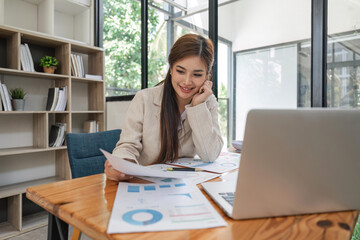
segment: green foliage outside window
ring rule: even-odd
[[[106,82],[107,88],[115,89],[112,91],[107,90],[107,96],[112,96],[132,94],[137,90],[141,90],[141,4],[133,0],[104,0],[104,37],[105,59]],[[154,51],[149,52],[148,67],[149,74],[148,76],[149,82],[154,81],[158,81],[159,75],[161,75],[166,64],[166,56],[155,48]],[[160,20],[154,9],[148,8],[148,42],[150,46],[158,37],[160,31],[158,27]],[[126,89],[131,91],[121,91],[121,89]]]
[[[222,136],[226,136],[227,134],[227,129],[228,125],[227,118],[228,112],[227,114],[228,103],[226,98],[227,94],[227,90],[224,84],[221,84],[220,89],[219,87],[219,92],[218,97],[219,95],[218,104],[219,122],[219,124]],[[226,97],[223,97],[224,96]]]

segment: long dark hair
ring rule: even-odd
[[[168,161],[175,161],[178,157],[179,144],[178,133],[178,128],[180,121],[180,115],[175,90],[173,89],[170,70],[174,65],[175,63],[184,58],[190,56],[199,56],[206,66],[210,81],[212,67],[214,59],[214,47],[211,40],[195,34],[186,34],[178,39],[172,47],[168,58],[169,68],[166,77],[162,82],[164,86],[161,107],[160,119],[161,141],[161,147],[159,155],[156,162],[161,163]]]

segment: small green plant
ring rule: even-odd
[[[45,56],[41,58],[40,66],[45,67],[49,67],[54,66],[56,68],[58,64],[58,62],[56,58],[51,56]]]
[[[13,88],[15,89],[11,89],[10,92],[12,99],[24,99],[24,98],[26,94],[27,93],[23,90],[25,89],[19,88]]]

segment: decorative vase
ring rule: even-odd
[[[14,99],[10,100],[12,101],[12,106],[14,111],[24,111],[25,99]]]
[[[53,74],[55,71],[56,67],[52,66],[49,67],[43,66],[43,69],[45,73],[48,73]]]

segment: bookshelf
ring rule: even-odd
[[[53,123],[60,122],[66,123],[66,132],[82,132],[84,120],[96,120],[99,124],[99,131],[105,131],[105,93],[104,70],[104,53],[103,49],[56,37],[46,34],[33,32],[16,28],[0,25],[0,81],[6,84],[8,88],[22,87],[27,92],[24,111],[0,111],[0,206],[6,209],[0,209],[0,239],[10,237],[43,226],[47,224],[47,214],[43,212],[24,215],[23,202],[24,194],[27,187],[71,178],[68,160],[66,142],[61,147],[49,147],[49,132]],[[68,88],[67,104],[64,111],[45,111],[49,87],[64,87]],[[71,54],[77,54],[83,57],[85,74],[100,75],[103,80],[71,76]],[[30,49],[36,72],[22,71],[20,60],[20,47],[22,43],[27,43]],[[39,68],[40,58],[45,55],[51,55],[56,57],[60,64],[54,74],[46,74]],[[33,0],[28,2],[42,2]]]

